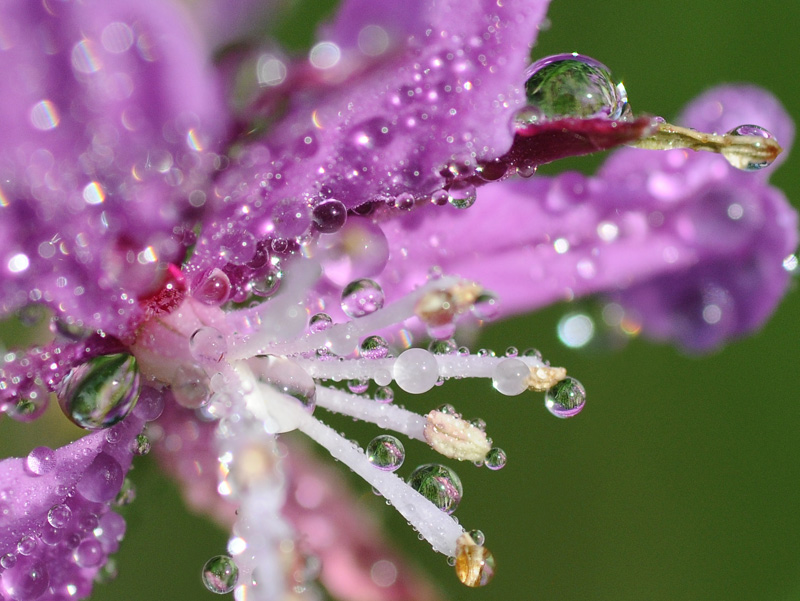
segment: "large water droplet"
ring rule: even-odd
[[[497,447],[493,447],[487,454],[484,462],[487,468],[494,470],[502,469],[507,464],[507,455],[503,450]]]
[[[13,419],[23,422],[30,422],[36,419],[43,414],[48,405],[49,397],[49,393],[46,387],[37,379],[24,383],[18,392],[16,400],[6,407],[7,415]]]
[[[105,557],[101,542],[95,539],[88,539],[80,543],[78,547],[73,550],[73,558],[77,565],[84,568],[91,568],[99,566]]]
[[[135,406],[139,393],[139,369],[135,358],[127,352],[96,357],[71,370],[63,384],[59,396],[59,403],[66,416],[77,425],[85,429],[94,430],[108,428],[125,418]]]
[[[495,389],[502,394],[509,396],[518,395],[528,389],[528,379],[530,375],[530,369],[523,361],[513,358],[508,358],[498,363],[494,369],[492,375],[493,385]]]
[[[555,416],[561,418],[568,418],[577,415],[584,408],[586,397],[586,393],[582,384],[577,380],[571,377],[567,377],[549,389],[545,395],[545,407]]]
[[[471,207],[477,199],[477,192],[475,186],[464,182],[455,182],[448,190],[448,202],[453,206],[460,209],[465,209]]]
[[[225,594],[231,592],[237,584],[239,572],[237,565],[231,557],[223,555],[213,557],[206,562],[202,571],[202,580],[204,585],[210,592],[218,594]]]
[[[103,503],[114,498],[120,490],[124,476],[122,468],[115,458],[106,453],[100,453],[87,468],[83,475],[76,485],[76,491],[89,501]]]
[[[186,408],[191,409],[197,409],[207,404],[210,398],[209,381],[205,371],[197,365],[191,364],[182,365],[177,369],[172,382],[172,391],[177,403]]]
[[[368,445],[366,449],[367,460],[380,470],[393,472],[397,470],[403,463],[405,456],[405,451],[402,442],[395,437],[390,435],[379,435],[372,440]]]
[[[352,282],[343,289],[341,297],[341,306],[344,313],[350,317],[355,318],[370,314],[383,307],[384,301],[384,294],[382,288],[373,280],[364,278]]]
[[[772,160],[754,160],[753,158],[745,156],[737,152],[728,152],[723,148],[722,153],[724,157],[730,164],[736,168],[747,171],[754,171],[762,169],[770,165]],[[745,124],[734,128],[728,132],[729,135],[738,136],[754,136],[769,139],[774,139],[774,135],[764,128],[757,125]]]
[[[208,326],[204,326],[195,331],[190,338],[189,344],[192,356],[198,361],[205,363],[216,363],[222,360],[227,351],[227,341],[220,331],[215,328]]]
[[[206,304],[214,306],[219,305],[227,301],[231,293],[232,285],[226,273],[217,268],[213,268],[208,274],[204,275],[192,289],[192,295],[197,299]]]
[[[65,504],[59,504],[52,507],[49,511],[47,517],[49,524],[55,528],[62,528],[69,524],[72,517],[72,511],[70,507]]]
[[[312,211],[312,216],[314,223],[319,231],[323,233],[333,233],[339,231],[345,224],[347,217],[347,208],[341,201],[334,199],[327,199],[316,205]]]
[[[17,562],[15,566],[2,574],[2,581],[5,592],[15,601],[33,601],[43,595],[49,586],[49,576],[46,566],[41,562],[31,559],[26,559]]]
[[[404,351],[395,361],[393,367],[393,376],[397,384],[402,390],[414,394],[421,394],[433,388],[438,380],[439,375],[437,361],[431,353],[423,349],[414,348]]]
[[[463,495],[463,489],[460,479],[454,471],[448,467],[440,464],[425,464],[415,469],[409,477],[407,481],[410,486],[442,511],[451,515],[457,508]]]
[[[609,69],[601,63],[589,57],[573,53],[550,56],[535,62],[526,71],[526,80],[525,87],[528,106],[522,109],[515,118],[518,123],[531,123],[541,120],[568,118],[597,118],[620,119],[627,113],[627,96],[621,83],[618,87],[613,83]]]

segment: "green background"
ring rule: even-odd
[[[626,600],[800,600],[800,450],[796,444],[800,413],[796,381],[799,295],[793,290],[762,332],[706,358],[686,358],[674,349],[635,339],[619,351],[578,351],[565,348],[554,335],[558,318],[576,307],[560,306],[486,329],[479,344],[502,352],[507,345],[539,347],[554,364],[563,364],[585,384],[589,394],[586,410],[574,420],[556,420],[544,410],[540,397],[502,398],[487,386],[471,389],[448,384],[433,398],[408,400],[418,410],[450,401],[467,416],[480,415],[489,422],[489,434],[509,455],[508,467],[498,472],[457,465],[466,493],[457,516],[466,527],[481,527],[498,561],[498,576],[488,588],[471,591],[460,586],[442,557],[435,554],[361,482],[353,481],[362,498],[382,515],[396,542],[413,556],[452,599]],[[738,81],[755,82],[777,94],[792,115],[800,115],[797,30],[800,3],[739,0],[645,2],[556,0],[550,12],[551,28],[541,34],[535,56],[576,50],[605,62],[626,84],[634,110],[674,118],[685,103],[713,84]],[[224,551],[226,535],[183,509],[175,489],[146,457],[133,473],[139,497],[126,511],[128,534],[117,559],[121,573],[114,583],[96,588],[95,600],[212,599],[200,584],[199,571],[206,558]],[[47,424],[21,426],[4,419],[0,425],[1,454],[23,453],[44,441],[30,432]],[[772,178],[796,204],[800,201],[800,172],[793,155]],[[295,10],[289,20],[300,29],[285,35],[300,44],[308,28],[308,8]],[[335,421],[365,445],[376,430]],[[409,443],[408,467],[433,458],[425,450]],[[593,170],[596,159],[571,162],[569,167]]]

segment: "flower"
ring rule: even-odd
[[[488,580],[494,567],[478,533],[469,536],[451,517],[463,493],[453,469],[434,463],[414,470],[407,484],[390,473],[404,455],[394,436],[374,440],[366,455],[311,414],[316,405],[367,420],[419,439],[447,457],[502,467],[505,454],[488,440],[480,423],[470,424],[448,406],[421,416],[387,403],[387,388],[363,397],[369,380],[421,394],[449,377],[491,377],[498,392],[510,395],[541,388],[556,416],[568,416],[583,407],[583,388],[535,355],[503,358],[460,353],[449,340],[456,322],[528,309],[561,298],[608,290],[652,332],[701,350],[759,326],[781,296],[789,277],[780,263],[796,246],[794,215],[763,175],[733,172],[725,161],[675,150],[657,157],[633,148],[619,153],[594,180],[572,174],[517,183],[504,179],[514,172],[527,177],[542,162],[626,143],[673,145],[675,135],[720,150],[746,148],[728,160],[751,163],[753,148],[773,148],[760,131],[712,137],[628,116],[623,90],[606,82],[604,68],[590,59],[560,57],[523,75],[528,49],[546,4],[533,2],[520,11],[476,1],[453,12],[447,3],[421,3],[417,11],[380,10],[350,1],[310,53],[310,66],[286,65],[276,53],[258,53],[258,77],[267,88],[237,116],[254,130],[228,120],[215,79],[180,15],[164,4],[88,3],[81,5],[11,5],[3,68],[15,85],[3,122],[10,133],[3,151],[4,256],[3,305],[7,311],[38,301],[54,308],[59,339],[45,348],[6,357],[3,411],[26,420],[39,414],[52,390],[70,419],[97,433],[55,452],[45,449],[2,464],[6,480],[3,587],[13,599],[83,597],[124,529],[108,502],[125,502],[124,475],[133,454],[146,452],[149,442],[138,435],[143,422],[163,418],[148,430],[165,448],[193,458],[205,475],[220,470],[217,492],[240,505],[229,551],[237,557],[209,564],[204,581],[217,593],[237,584],[260,598],[276,598],[287,588],[283,542],[305,527],[285,495],[302,466],[289,468],[285,483],[273,435],[299,428],[377,488],[441,553],[454,557],[458,577],[472,586]],[[757,91],[717,90],[724,110],[708,117],[719,100],[702,99],[690,109],[685,122],[721,132],[758,118],[786,146],[792,127],[772,99]],[[562,112],[537,100],[526,103],[521,84],[554,64],[592,73],[590,81],[609,95],[609,103]],[[408,326],[438,339],[430,351],[403,348]],[[41,33],[41,47],[21,37],[27,27]],[[216,429],[214,443],[187,450],[184,440],[208,442]],[[348,379],[348,391],[323,383]],[[319,545],[314,528],[307,529],[308,545]],[[358,595],[349,578],[340,594]],[[767,292],[755,302],[749,295],[755,287]],[[323,578],[331,587],[340,569]],[[438,265],[448,276],[428,275]],[[179,426],[192,432],[168,437]],[[510,219],[535,226],[513,228]],[[746,268],[732,271],[730,257]]]

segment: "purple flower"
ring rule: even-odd
[[[85,598],[124,534],[124,519],[110,508],[132,500],[125,472],[155,442],[167,469],[184,482],[188,501],[232,526],[227,555],[209,561],[202,574],[208,590],[275,599],[314,576],[292,568],[309,552],[322,558],[321,581],[339,596],[354,599],[421,599],[433,596],[349,508],[338,485],[295,448],[286,460],[278,434],[299,429],[362,477],[407,519],[435,550],[453,559],[459,580],[472,587],[488,583],[495,565],[479,531],[467,532],[453,517],[464,491],[454,469],[438,462],[408,470],[407,481],[394,475],[404,461],[403,443],[384,433],[362,449],[317,419],[317,407],[362,419],[426,444],[447,458],[502,469],[506,459],[479,421],[469,422],[449,405],[420,415],[392,403],[396,390],[419,395],[450,378],[483,377],[503,396],[544,391],[546,407],[558,418],[577,415],[587,399],[582,384],[535,353],[473,354],[453,341],[455,328],[598,292],[613,297],[624,315],[655,337],[675,340],[690,350],[707,350],[760,327],[786,289],[798,223],[782,194],[768,185],[766,168],[791,141],[794,128],[782,108],[765,92],[747,87],[714,89],[690,106],[681,122],[700,133],[632,114],[624,88],[613,83],[605,66],[585,56],[559,55],[528,65],[529,49],[548,3],[419,1],[414,6],[347,0],[305,60],[291,61],[274,47],[233,47],[211,66],[211,45],[244,28],[242,17],[260,9],[242,1],[230,12],[209,0],[193,20],[165,1],[11,2],[0,9],[0,70],[9,89],[0,112],[0,269],[0,310],[24,318],[40,304],[52,311],[53,338],[42,346],[6,354],[0,372],[0,411],[24,422],[40,416],[53,392],[68,419],[93,433],[59,450],[37,447],[27,457],[0,462],[0,596],[18,601]],[[591,178],[574,173],[531,178],[539,164],[627,144],[670,151],[620,150]],[[385,573],[366,578],[364,567],[380,565]],[[304,547],[281,544],[302,537]],[[410,344],[431,339],[427,350]]]

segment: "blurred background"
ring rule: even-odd
[[[558,420],[545,411],[541,396],[502,397],[489,389],[446,384],[432,397],[408,399],[409,406],[421,410],[449,401],[466,415],[486,418],[491,436],[508,454],[508,465],[498,473],[456,464],[466,492],[457,515],[466,528],[481,528],[498,562],[498,575],[488,588],[470,591],[458,583],[451,568],[362,482],[352,479],[357,494],[382,517],[393,538],[441,588],[444,598],[491,601],[505,599],[629,601],[800,600],[800,444],[800,396],[797,385],[800,295],[794,289],[762,332],[707,357],[689,358],[674,349],[633,337],[623,349],[595,343],[583,349],[568,348],[557,337],[557,324],[565,315],[576,312],[599,315],[592,302],[562,305],[485,329],[476,346],[504,352],[507,346],[538,347],[553,364],[565,365],[588,389],[587,407],[575,420]],[[683,105],[708,87],[723,82],[750,81],[771,90],[795,117],[800,116],[800,91],[796,29],[800,18],[800,2],[756,3],[746,0],[647,2],[555,0],[534,52],[536,57],[575,50],[603,61],[626,85],[633,110],[675,118]],[[93,600],[212,600],[200,581],[200,568],[208,557],[224,552],[227,536],[204,519],[187,514],[172,483],[161,476],[153,459],[145,457],[132,473],[138,499],[124,511],[129,531],[116,559],[121,570],[115,582],[96,588]],[[39,443],[55,444],[55,434],[35,434],[61,421],[58,412],[32,426],[0,421],[0,455],[23,454]],[[285,43],[301,49],[331,1],[290,4],[280,28]],[[771,179],[800,207],[800,172],[795,154]],[[329,420],[365,445],[377,430],[344,421]],[[408,443],[406,467],[433,460],[431,453]],[[594,157],[552,167],[593,171],[602,159]]]

